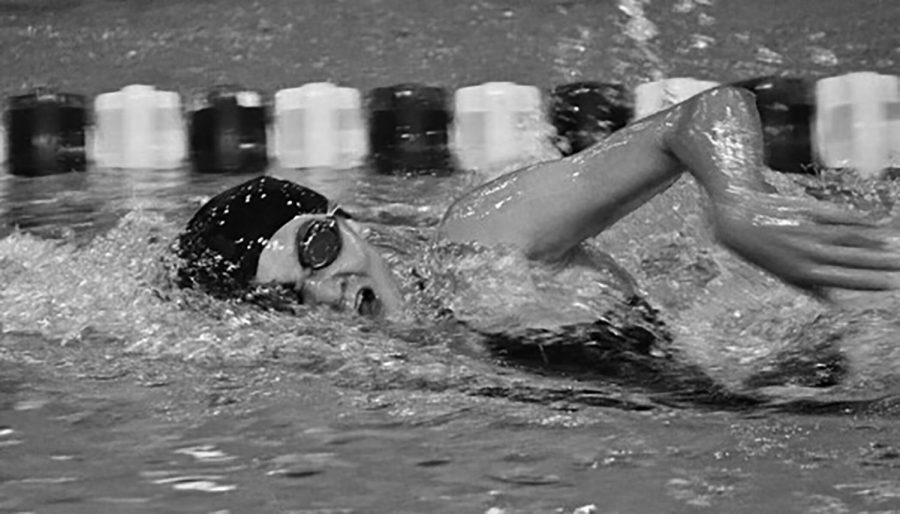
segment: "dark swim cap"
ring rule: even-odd
[[[183,260],[178,273],[178,284],[182,287],[198,287],[215,296],[224,297],[238,297],[247,290],[256,274],[260,254],[272,236],[287,222],[300,214],[324,214],[328,212],[329,203],[327,198],[313,190],[295,183],[266,176],[261,176],[222,192],[205,204],[193,217],[177,241],[177,253]]]

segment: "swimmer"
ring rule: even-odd
[[[686,170],[708,194],[712,208],[712,225],[717,241],[741,257],[795,287],[823,297],[829,289],[892,290],[900,285],[900,253],[887,243],[892,234],[858,214],[814,200],[780,196],[764,179],[762,130],[752,94],[727,86],[704,92],[668,110],[632,124],[582,152],[568,158],[536,164],[499,177],[460,197],[448,210],[438,228],[438,237],[450,242],[512,246],[529,259],[562,269],[577,256],[583,241],[598,234],[673,184]],[[217,195],[198,211],[178,240],[178,252],[183,261],[178,280],[182,286],[197,287],[220,297],[243,298],[255,287],[279,286],[294,292],[303,304],[324,304],[361,314],[390,317],[404,310],[398,282],[377,250],[366,241],[354,219],[322,195],[298,184],[262,176]]]

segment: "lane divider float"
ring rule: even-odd
[[[556,86],[550,93],[548,113],[550,120],[557,132],[556,146],[563,155],[570,155],[581,151],[627,125],[634,117],[634,98],[630,91],[620,84],[586,81]]]
[[[811,134],[811,125],[815,112],[815,103],[812,84],[805,79],[792,77],[762,77],[732,84],[747,89],[755,94],[757,107],[762,125],[766,164],[773,169],[784,172],[795,173],[811,172],[814,161]]]
[[[671,78],[638,85],[634,90],[635,100],[635,110],[634,119],[638,120],[682,102],[706,90],[719,86],[718,82],[699,80],[691,78]]]
[[[273,143],[271,155],[285,168],[302,168],[325,167],[340,169],[352,168],[362,165],[368,153],[368,143],[364,119],[362,113],[362,102],[360,92],[354,88],[341,87],[328,83],[310,83],[300,87],[280,90],[274,96],[274,121],[271,133]]]
[[[119,91],[101,94],[94,100],[94,120],[90,160],[98,167],[132,169],[173,169],[182,166],[188,153],[185,122],[180,95],[175,92],[158,90],[151,85],[129,85]]]
[[[12,174],[24,176],[38,176],[86,170],[85,135],[84,128],[88,119],[84,96],[73,94],[37,91],[9,98],[6,111],[7,161],[9,170]]]
[[[491,82],[459,89],[454,94],[454,119],[452,137],[452,146],[459,166],[463,169],[483,169],[502,166],[512,162],[525,160],[540,153],[543,134],[541,129],[544,119],[540,92],[537,87],[520,85],[510,82]]]
[[[189,114],[189,150],[192,169],[200,173],[238,172],[261,173],[267,168],[269,161],[267,142],[267,133],[268,115],[259,92],[243,90],[235,86],[220,86],[212,90]]]
[[[446,174],[454,172],[455,168],[449,145],[449,128],[452,121],[447,92],[443,88],[418,84],[401,84],[392,86],[376,88],[371,93],[369,100],[368,127],[371,165],[376,172],[390,174],[423,173]]]
[[[818,108],[814,123],[815,129],[815,150],[821,165],[830,168],[855,168],[863,176],[879,175],[883,170],[900,168],[900,77],[869,72],[859,72],[819,80],[816,84],[815,95]]]
[[[207,173],[238,171],[262,172],[273,163],[286,168],[351,168],[368,165],[380,174],[446,174],[458,169],[498,168],[539,154],[551,138],[562,155],[575,154],[629,124],[719,85],[715,82],[681,77],[641,84],[631,91],[616,83],[580,82],[555,86],[544,99],[536,87],[506,82],[490,82],[458,89],[451,97],[444,88],[419,84],[400,84],[377,88],[364,95],[359,90],[327,83],[313,83],[276,92],[271,104],[259,93],[234,86],[216,86],[194,107],[185,111],[180,95],[148,85],[129,85],[118,91],[98,95],[91,104],[78,94],[40,91],[9,97],[0,136],[0,162],[14,175],[36,176],[84,170],[88,161],[98,167],[132,169],[173,169],[189,163],[195,171]],[[881,177],[900,167],[900,77],[860,72],[812,81],[794,77],[760,77],[731,84],[754,92],[763,128],[767,165],[777,170],[794,173],[814,171],[816,167],[856,169],[863,177]]]

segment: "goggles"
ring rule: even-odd
[[[336,209],[325,218],[315,218],[307,221],[298,228],[296,240],[298,259],[303,267],[312,270],[318,270],[326,267],[333,263],[339,255],[342,248],[342,239],[336,216],[342,216],[349,219],[351,217],[340,209]]]

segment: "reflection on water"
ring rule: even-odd
[[[204,187],[217,187],[221,179],[213,181],[202,175],[190,174],[182,170],[91,170],[87,172],[36,178],[27,178],[5,175],[0,178],[0,197],[2,201],[2,235],[6,236],[17,228],[28,233],[58,239],[79,235],[88,237],[111,228],[123,214],[136,209],[163,212],[177,207],[170,196],[188,188],[204,191]]]
[[[17,392],[15,406],[3,411],[3,423],[16,428],[0,431],[0,449],[7,464],[0,489],[3,510],[50,512],[474,512],[588,512],[590,504],[609,512],[689,511],[702,508],[730,512],[860,512],[875,505],[883,511],[897,508],[895,432],[877,422],[844,417],[736,416],[723,413],[679,411],[634,414],[615,410],[539,409],[523,403],[516,413],[501,401],[408,392],[409,400],[389,391],[363,395],[336,389],[292,373],[225,368],[206,378],[175,376],[169,385],[136,386],[133,380],[81,380],[73,384],[28,372],[28,390]],[[240,406],[204,405],[207,395],[235,380],[246,383],[239,390],[251,399]],[[266,374],[266,385],[246,385]],[[192,372],[171,364],[168,371]],[[4,366],[5,377],[18,371]]]

